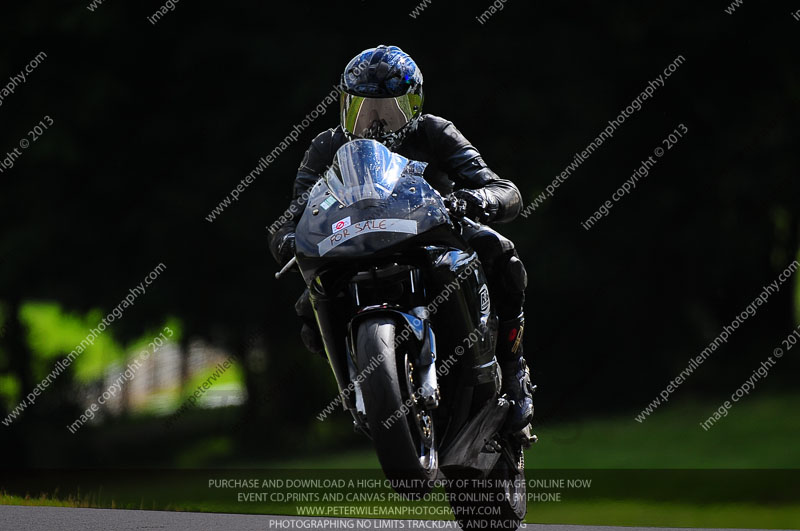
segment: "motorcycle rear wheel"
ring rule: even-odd
[[[489,474],[487,480],[469,480],[458,484],[459,488],[447,488],[451,508],[456,521],[464,531],[475,530],[515,530],[519,528],[527,513],[527,492],[524,471],[524,455],[519,447],[511,447],[507,444],[502,450],[503,454]]]

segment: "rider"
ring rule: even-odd
[[[421,113],[423,100],[423,77],[415,62],[397,46],[381,46],[363,51],[349,62],[342,76],[341,125],[320,134],[313,140],[301,163],[294,183],[292,212],[296,215],[272,234],[270,244],[271,253],[282,266],[295,255],[295,227],[303,209],[306,191],[313,186],[331,164],[339,147],[356,138],[371,138],[381,142],[393,151],[409,159],[428,162],[423,178],[443,195],[451,194],[468,217],[482,223],[479,228],[465,228],[464,235],[485,268],[493,301],[497,306],[500,323],[496,353],[502,371],[503,391],[513,403],[505,428],[512,433],[522,429],[532,420],[533,410],[530,374],[523,356],[522,340],[524,325],[523,302],[527,279],[526,271],[511,241],[484,224],[491,222],[510,222],[520,213],[522,199],[519,190],[511,181],[500,178],[487,167],[480,154],[451,122],[439,117]],[[320,353],[323,349],[307,290],[296,303],[296,311],[304,321],[301,337],[309,350]]]

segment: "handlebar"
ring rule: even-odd
[[[464,222],[471,227],[475,229],[479,229],[481,226],[480,224],[467,217],[458,215],[457,214],[453,214],[457,219]]]
[[[460,201],[451,196],[445,197],[445,203],[448,213],[453,217],[465,223],[475,229],[480,229],[480,224],[465,216],[465,209],[463,205],[459,208],[459,202]]]
[[[295,264],[296,266],[297,261],[296,257],[293,257],[279,272],[275,273],[275,278],[278,279],[284,274],[290,270]]]

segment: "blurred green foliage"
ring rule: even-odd
[[[26,327],[28,343],[34,355],[34,375],[38,381],[51,370],[52,362],[74,351],[106,314],[100,310],[93,310],[82,316],[65,312],[58,303],[33,302],[25,304],[21,309],[20,319]],[[126,354],[109,330],[111,326],[98,335],[75,360],[72,365],[75,380],[79,383],[85,383],[102,378],[105,369],[115,362],[122,362]]]

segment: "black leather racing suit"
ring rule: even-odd
[[[443,196],[457,189],[482,189],[496,200],[497,209],[491,221],[508,223],[520,213],[521,197],[519,190],[511,181],[500,178],[487,167],[479,153],[450,121],[431,115],[422,115],[415,127],[394,151],[407,158],[428,163],[423,177]],[[468,242],[477,253],[486,271],[492,298],[496,305],[500,322],[508,322],[517,327],[521,324],[525,289],[527,282],[526,272],[511,241],[487,226],[481,225],[480,229],[466,228],[464,235]],[[278,248],[284,236],[295,231],[296,223],[304,209],[304,194],[332,164],[336,151],[349,140],[340,127],[322,132],[313,140],[302,161],[294,185],[293,198],[294,208],[288,209],[296,215],[273,233],[270,239],[270,249],[280,263]],[[498,344],[498,357],[501,361],[521,354],[520,341],[513,342],[518,332],[514,329],[513,338],[505,338],[501,324],[501,334]],[[306,291],[295,306],[301,318],[315,328],[314,315]]]

